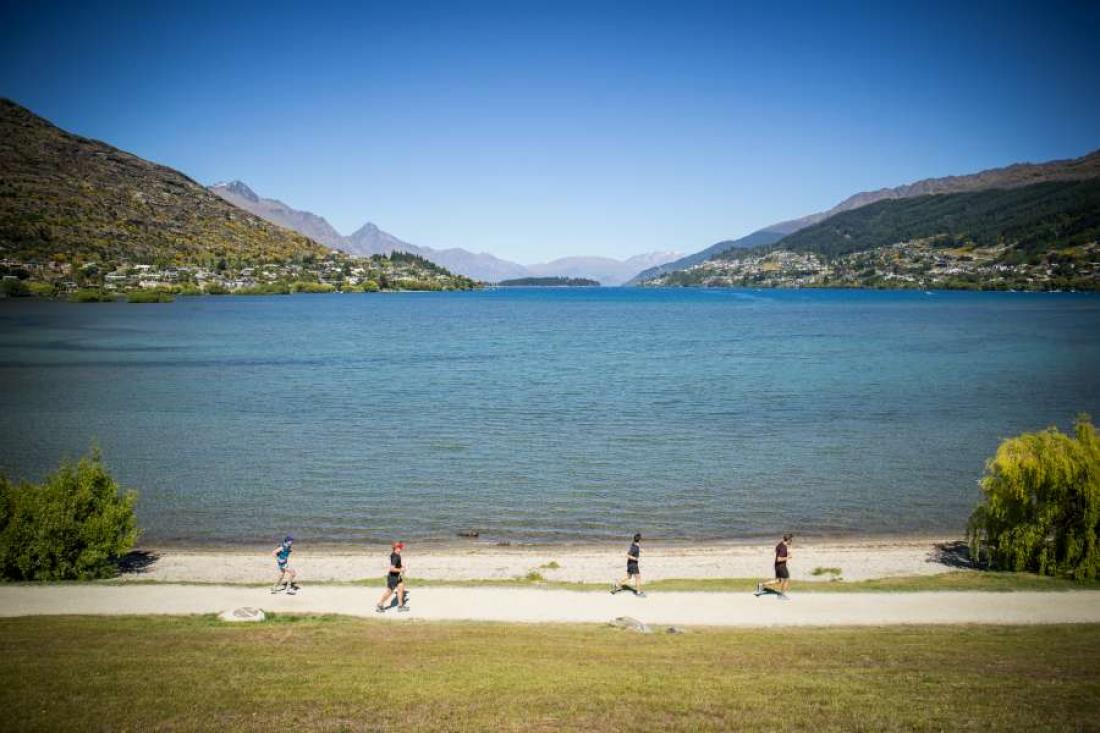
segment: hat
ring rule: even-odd
[[[399,541],[396,541],[392,543],[392,547],[395,549],[404,549],[405,545],[404,543]]]
[[[296,539],[291,535],[287,535],[284,540],[284,542],[292,542]]]

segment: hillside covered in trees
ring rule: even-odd
[[[1042,290],[1061,289],[1100,290],[1100,177],[1086,180],[1045,182],[1021,187],[883,200],[841,213],[789,235],[772,244],[752,248],[727,250],[705,262],[649,280],[648,285],[699,286],[939,288]]]
[[[91,300],[137,290],[162,290],[187,294],[232,292],[254,294],[393,289],[430,290],[470,289],[476,284],[418,256],[397,252],[363,259],[332,250],[296,232],[280,227],[229,203],[181,173],[98,141],[70,134],[8,99],[0,99],[0,277],[0,296],[75,294]]]

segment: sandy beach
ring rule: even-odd
[[[510,547],[472,543],[406,547],[404,557],[409,579],[451,580],[510,579],[536,572],[549,581],[580,582],[607,582],[623,574],[627,544],[590,546],[575,545]],[[945,561],[940,546],[957,542],[959,538],[878,538],[861,540],[825,541],[793,545],[790,565],[791,579],[810,579],[815,568],[840,568],[842,579],[853,581],[877,578],[937,574],[959,569]],[[250,583],[269,581],[275,569],[269,546],[253,549],[201,549],[143,548],[147,559],[122,576],[123,581]],[[695,545],[643,544],[641,567],[644,579],[695,578],[763,578],[772,575],[774,543],[758,544],[710,543]],[[296,547],[291,560],[302,583],[348,581],[380,577],[388,570],[388,546],[356,548],[315,548]]]

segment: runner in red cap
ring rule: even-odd
[[[405,567],[402,561],[401,553],[405,546],[403,542],[395,541],[392,545],[389,564],[389,570],[387,574],[387,587],[376,607],[376,611],[380,613],[384,611],[391,596],[396,592],[399,612],[409,611],[405,601],[404,573]]]

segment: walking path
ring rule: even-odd
[[[747,593],[701,592],[656,592],[643,599],[624,592],[614,596],[605,593],[531,589],[450,587],[411,588],[409,613],[386,612],[381,617],[387,620],[443,620],[604,623],[618,616],[631,616],[651,624],[726,626],[818,625],[831,626],[918,624],[1019,624],[1100,623],[1100,591],[984,593],[980,592],[824,593],[792,594],[789,602],[770,596],[757,598]],[[271,594],[267,588],[211,585],[0,585],[0,616],[51,615],[205,614],[248,605],[279,613],[332,614],[377,617],[374,608],[382,587],[306,586],[298,595]]]

